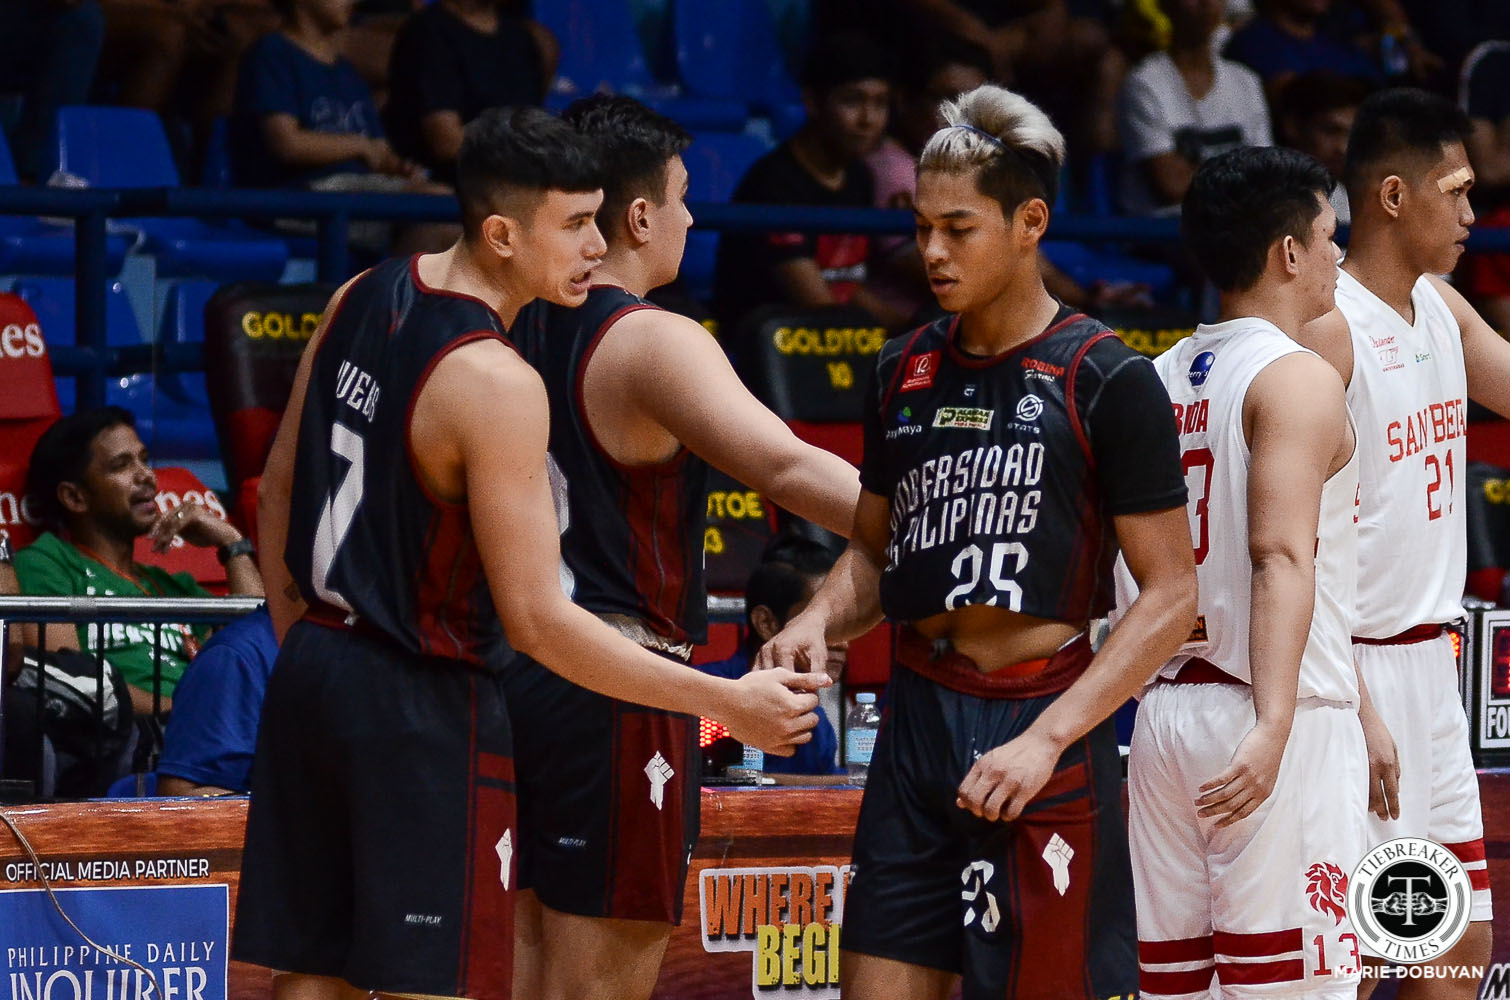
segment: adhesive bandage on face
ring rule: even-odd
[[[1440,191],[1444,193],[1469,183],[1474,178],[1470,167],[1465,166],[1439,179],[1437,183]]]

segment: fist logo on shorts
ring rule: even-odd
[[[963,926],[970,927],[979,916],[981,930],[988,934],[994,933],[1000,924],[1000,913],[996,897],[988,888],[994,873],[994,865],[986,861],[974,861],[964,869],[961,876],[964,887],[960,897],[967,905],[963,919]]]
[[[1075,853],[1072,847],[1057,832],[1052,835],[1041,856],[1052,870],[1054,886],[1059,895],[1064,896],[1070,884],[1069,864]]]
[[[676,773],[658,750],[645,766],[644,771],[650,782],[650,799],[658,810],[663,810],[665,785]]]

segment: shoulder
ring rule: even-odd
[[[1256,72],[1242,62],[1227,58],[1217,58],[1216,63],[1216,71],[1224,85],[1232,89],[1253,93],[1262,96],[1263,92],[1262,80]]]
[[[255,66],[281,64],[296,64],[300,62],[301,51],[277,30],[260,36],[247,50],[243,57],[243,64]]]
[[[787,143],[768,152],[753,162],[739,183],[735,194],[737,200],[761,200],[768,197],[776,197],[798,167]]]
[[[31,589],[39,575],[52,576],[78,566],[81,557],[73,547],[51,532],[45,532],[29,545],[14,553],[13,566],[20,581],[23,591]]]
[[[905,333],[886,340],[877,354],[876,362],[878,370],[892,370],[905,357],[940,350],[946,345],[950,329],[958,317],[953,314],[949,314]]]
[[[1255,374],[1244,397],[1244,408],[1254,412],[1270,411],[1290,424],[1300,427],[1315,427],[1318,419],[1340,418],[1346,407],[1344,383],[1336,368],[1324,358],[1309,350],[1302,348],[1275,358]]]
[[[1127,88],[1150,93],[1156,93],[1167,84],[1174,72],[1173,65],[1167,53],[1157,52],[1143,58],[1128,72],[1125,83]]]

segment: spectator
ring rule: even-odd
[[[1510,227],[1510,40],[1485,41],[1472,51],[1463,64],[1459,99],[1470,120],[1472,131],[1465,146],[1475,173],[1474,200],[1482,227]],[[1466,256],[1461,266],[1467,293],[1477,301],[1483,315],[1501,334],[1510,333],[1510,253],[1474,253]]]
[[[870,208],[874,200],[874,179],[862,158],[879,144],[886,127],[890,90],[887,55],[866,37],[841,34],[820,42],[809,55],[803,76],[803,95],[809,118],[797,134],[754,163],[734,192],[733,202]],[[727,235],[721,242],[715,277],[715,305],[726,330],[735,332],[746,313],[763,305],[783,303],[806,308],[851,303],[863,307],[888,326],[906,321],[864,289],[871,242],[865,236],[782,232],[745,236]]]
[[[41,436],[33,450],[28,473],[28,493],[36,499],[49,530],[15,556],[14,565],[23,593],[30,595],[210,597],[187,573],[171,574],[158,567],[134,562],[135,540],[145,534],[160,552],[178,535],[189,545],[217,548],[226,569],[231,594],[262,594],[262,586],[250,541],[200,503],[185,503],[165,514],[158,510],[156,479],[129,412],[117,407],[103,407],[60,419]],[[131,700],[140,714],[153,711],[154,657],[160,653],[162,708],[168,711],[177,682],[207,632],[182,625],[121,624],[101,625],[47,625],[46,647],[96,650],[100,645],[130,685]]]
[[[58,107],[86,103],[103,43],[104,19],[98,0],[7,0],[0,18],[0,93],[15,93],[21,97],[20,116],[8,130],[15,166],[25,180],[41,180],[46,167],[45,145]]]
[[[1320,70],[1294,76],[1278,93],[1273,110],[1278,143],[1311,155],[1323,163],[1335,179],[1341,180],[1347,142],[1358,107],[1367,95],[1369,89],[1362,81],[1327,70]],[[1350,211],[1345,187],[1339,182],[1330,199],[1341,226],[1350,224]]]
[[[1258,77],[1246,67],[1216,55],[1211,40],[1224,15],[1223,0],[1161,0],[1160,6],[1171,22],[1169,50],[1148,55],[1129,73],[1120,95],[1118,116],[1125,160],[1120,190],[1124,209],[1133,214],[1175,213],[1196,170],[1207,158],[1236,147],[1273,144],[1263,89]]]
[[[164,750],[158,765],[158,794],[179,796],[242,793],[250,790],[250,773],[263,697],[279,649],[266,606],[219,630],[191,662],[176,688],[174,713],[166,729]]]
[[[735,680],[747,673],[758,649],[806,607],[834,564],[836,554],[818,542],[795,536],[780,536],[770,544],[745,587],[747,633],[739,649],[727,660],[700,665],[700,671]],[[821,704],[816,710],[818,720],[811,742],[798,746],[793,757],[766,756],[766,773],[804,775],[835,775],[847,773],[837,762],[838,742],[836,732]],[[828,690],[836,691],[846,662],[847,642],[830,646],[826,669],[836,684]]]
[[[1332,5],[1332,0],[1265,0],[1259,6],[1260,14],[1233,35],[1224,53],[1227,58],[1244,64],[1257,73],[1271,93],[1276,93],[1291,76],[1316,70],[1328,69],[1375,83],[1381,79],[1380,66],[1359,48],[1325,32],[1323,23]]]
[[[412,16],[400,31],[392,55],[389,79],[391,90],[386,119],[395,149],[402,155],[424,165],[436,177],[454,183],[455,162],[465,124],[486,108],[509,105],[541,106],[555,70],[558,49],[551,32],[499,0],[440,0]]]

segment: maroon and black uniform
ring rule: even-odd
[[[506,671],[519,779],[520,882],[554,910],[587,916],[679,922],[688,861],[699,830],[700,758],[696,745],[696,719],[607,698],[566,681],[535,662],[520,656]],[[561,533],[561,586],[574,602],[640,639],[643,644],[679,659],[706,636],[706,607],[702,551],[706,506],[706,465],[684,449],[663,464],[627,467],[611,458],[594,435],[583,408],[583,378],[594,352],[616,322],[630,312],[658,308],[615,286],[595,286],[582,306],[572,309],[537,303],[522,312],[512,332],[523,355],[543,376],[551,405],[550,470]]]
[[[970,356],[959,347],[958,316],[946,317],[882,348],[866,413],[862,487],[890,501],[891,536],[880,599],[887,618],[904,624],[970,605],[991,605],[1080,626],[1109,609],[1116,544],[1113,517],[1183,506],[1185,489],[1165,391],[1151,365],[1094,320],[1062,308],[1042,335],[990,359]],[[1135,992],[1138,977],[1130,866],[1120,802],[1121,770],[1113,723],[1108,719],[1063,754],[1049,783],[1018,820],[1010,824],[979,821],[955,805],[957,787],[980,756],[1022,734],[1090,662],[1089,642],[1083,634],[1048,659],[983,673],[944,642],[931,642],[905,627],[856,831],[854,880],[846,899],[843,946],[853,951],[964,974],[964,997],[1106,997]]]
[[[262,709],[238,907],[235,957],[284,971],[339,977],[358,987],[385,992],[508,999],[513,941],[514,769],[502,680],[494,666],[508,657],[471,531],[467,506],[438,500],[421,483],[410,446],[409,423],[415,401],[434,366],[459,345],[504,338],[500,317],[478,299],[424,287],[413,260],[389,260],[356,280],[330,319],[314,359],[301,416],[285,560],[311,610],[287,634]]]

